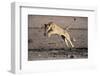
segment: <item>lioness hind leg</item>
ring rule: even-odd
[[[70,39],[67,39],[71,45],[72,49],[74,46]]]
[[[64,35],[61,35],[62,39],[64,40],[66,45],[67,45],[68,48],[69,46],[68,41],[66,39]]]
[[[69,45],[67,39],[65,37],[65,40],[64,40],[68,48],[69,48]]]

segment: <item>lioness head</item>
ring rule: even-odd
[[[53,22],[48,22],[50,23],[44,24],[44,36],[46,36],[47,30]]]

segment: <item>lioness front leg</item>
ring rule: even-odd
[[[48,37],[51,37],[52,34],[55,34],[55,32],[51,31],[48,33]]]

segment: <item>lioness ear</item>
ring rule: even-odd
[[[47,24],[43,24],[46,26],[47,26]]]
[[[44,28],[46,29],[47,28],[47,24],[44,24]]]

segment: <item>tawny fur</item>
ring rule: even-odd
[[[62,28],[58,25],[52,22],[47,23],[49,24],[45,24],[46,28],[46,30],[48,37],[51,37],[51,35],[56,34],[62,37],[64,40],[67,46],[68,47],[69,47],[73,48],[74,46],[71,40],[71,38],[68,32]]]

